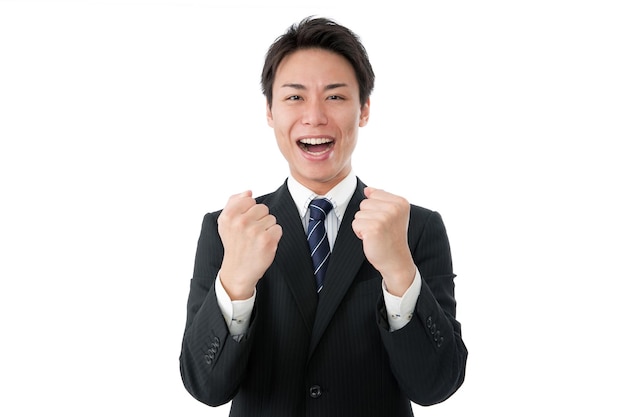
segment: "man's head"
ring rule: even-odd
[[[325,18],[309,18],[304,19],[298,24],[293,25],[271,45],[267,53],[261,79],[262,90],[271,109],[273,98],[273,86],[278,67],[285,57],[299,50],[318,48],[333,52],[344,57],[351,65],[354,70],[359,86],[359,98],[362,106],[366,103],[374,87],[375,76],[366,51],[357,35],[347,28]]]
[[[356,146],[359,128],[368,124],[370,104],[369,96],[373,87],[374,76],[365,51],[354,34],[347,29],[325,19],[306,19],[298,26],[294,26],[273,44],[269,51],[263,76],[268,124],[273,128],[279,148],[289,165],[292,176],[299,182],[319,195],[324,195],[351,172],[351,156]]]

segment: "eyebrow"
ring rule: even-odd
[[[293,88],[297,90],[306,90],[306,88],[304,85],[297,83],[286,83],[281,86],[281,88]],[[324,87],[325,92],[326,91],[348,86],[348,84],[344,83],[334,83],[328,85]]]

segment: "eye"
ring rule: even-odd
[[[285,99],[288,101],[297,101],[302,100],[302,97],[298,95],[291,95],[293,96],[289,96]]]
[[[330,95],[332,96],[328,96],[328,100],[343,100],[343,97],[342,97],[338,95]]]

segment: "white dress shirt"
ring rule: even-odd
[[[327,216],[325,221],[332,257],[332,252],[339,228],[350,200],[356,189],[357,183],[356,175],[352,172],[324,196],[317,195],[296,181],[292,176],[287,179],[287,186],[300,214],[303,226],[303,233],[307,233],[309,204],[315,198],[326,198],[332,202],[334,208]],[[253,309],[256,296],[256,290],[251,298],[244,300],[231,301],[222,285],[219,273],[215,283],[217,300],[231,335],[238,340],[247,330]],[[416,266],[416,274],[413,282],[402,297],[398,297],[389,293],[382,280],[382,291],[387,312],[390,331],[398,330],[405,326],[411,319],[421,290],[421,277]]]

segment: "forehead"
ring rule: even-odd
[[[275,87],[279,87],[284,83],[299,83],[303,84],[308,81],[309,83],[322,82],[342,82],[351,85],[356,84],[356,75],[352,66],[348,60],[342,56],[334,52],[318,48],[300,49],[285,56],[277,68],[275,80]]]

